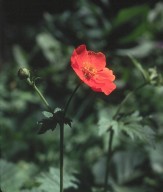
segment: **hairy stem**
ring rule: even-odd
[[[108,182],[108,180],[110,172],[110,168],[111,152],[112,144],[114,133],[113,129],[111,127],[109,130],[110,134],[109,138],[109,142],[107,154],[106,170],[104,184],[104,192],[107,192]],[[130,97],[132,95],[137,91],[142,88],[148,84],[148,82],[146,82],[142,84],[136,88],[132,91],[128,93],[122,101],[117,109],[116,113],[114,114],[113,119],[115,119],[119,113],[122,107]]]
[[[78,85],[76,86],[78,87],[76,87],[68,100],[64,109],[63,116],[63,120],[61,124],[60,125],[60,192],[63,192],[63,179],[64,173],[63,175],[64,160],[64,119],[69,106],[72,99],[79,87],[80,87],[81,83]]]
[[[60,192],[63,192],[63,166],[64,152],[64,122],[62,122],[60,126]]]
[[[45,105],[48,111],[52,112],[53,114],[53,110],[51,108],[43,95],[37,87],[34,82],[32,82],[28,77],[27,81],[30,86],[32,86],[32,87],[36,92],[38,94],[42,101]]]
[[[104,192],[107,192],[108,182],[109,175],[110,171],[110,166],[111,156],[112,150],[111,152],[113,139],[114,132],[112,128],[110,128],[109,132],[110,132],[109,136],[109,140],[107,141],[109,141],[107,154],[106,163],[106,170],[105,174],[104,187]]]
[[[77,91],[78,89],[81,85],[81,83],[79,83],[74,90],[71,95],[67,102],[65,107],[64,110],[64,116],[65,116],[68,109],[70,103],[73,97]]]
[[[147,82],[146,82],[142,84],[136,88],[132,91],[128,93],[119,105],[119,107],[118,107],[116,112],[113,117],[113,119],[115,119],[119,113],[121,109],[124,104],[125,102],[126,104],[126,102],[130,97],[131,96],[137,91],[142,88],[148,84]]]

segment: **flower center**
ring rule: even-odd
[[[83,63],[83,66],[82,71],[84,76],[88,81],[90,79],[96,74],[97,70],[91,66],[90,65],[89,63]]]

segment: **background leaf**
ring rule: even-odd
[[[57,169],[50,167],[52,168],[50,168],[48,173],[42,173],[37,179],[37,180],[40,184],[39,189],[46,192],[50,192],[54,191],[59,192],[60,188],[59,182],[60,183],[59,169]],[[64,189],[71,188],[77,188],[77,186],[78,180],[72,175],[68,175],[66,172],[64,175],[63,181],[64,185]]]

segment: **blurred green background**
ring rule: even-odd
[[[45,109],[37,95],[26,82],[18,79],[17,72],[20,67],[29,68],[35,77],[40,77],[36,83],[39,88],[44,94],[52,108],[63,107],[79,81],[76,75],[70,67],[70,58],[74,48],[81,44],[86,44],[88,50],[101,51],[106,55],[107,66],[115,72],[117,89],[107,97],[101,93],[95,93],[84,84],[77,92],[68,110],[68,115],[72,120],[72,127],[65,126],[65,171],[67,175],[64,182],[66,191],[89,192],[100,192],[104,179],[106,158],[109,134],[105,132],[110,124],[114,129],[116,134],[114,135],[111,168],[109,180],[109,191],[118,192],[162,192],[163,174],[163,106],[162,98],[163,94],[162,78],[163,70],[163,1],[147,0],[138,1],[88,0],[76,0],[58,1],[42,0],[38,1],[4,0],[2,4],[1,42],[0,91],[0,128],[1,158],[0,162],[1,188],[2,192],[44,192],[59,191],[59,176],[58,172],[59,164],[59,126],[54,132],[50,130],[41,136],[37,134],[39,129],[38,122],[44,117],[42,113]],[[115,121],[113,117],[118,107],[126,95],[144,82],[142,70],[151,77],[149,84],[133,94],[124,105]],[[127,55],[132,55],[141,65],[135,64]]]

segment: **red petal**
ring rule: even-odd
[[[87,62],[91,64],[93,67],[97,69],[97,71],[102,70],[106,65],[106,59],[104,54],[100,52],[96,53],[92,51],[88,51],[88,57]]]
[[[104,54],[100,52],[96,53],[92,51],[87,51],[86,46],[84,45],[80,45],[79,47],[75,49],[71,57],[71,61],[72,67],[76,66],[76,67],[80,68],[82,67],[84,63],[86,63],[90,64],[93,68],[97,69],[97,71],[101,70],[105,67],[106,63],[106,59]]]
[[[104,69],[96,74],[91,81],[92,81],[92,88],[94,91],[103,92],[107,95],[109,95],[116,87],[116,85],[112,82],[115,78],[115,76],[113,74],[112,70],[107,69],[109,68],[104,68]]]
[[[105,84],[106,85],[101,88],[102,92],[103,92],[107,95],[109,95],[116,87],[116,86],[113,82],[109,82]]]
[[[71,57],[71,65],[73,69],[74,67],[77,68],[81,69],[83,64],[83,62],[85,58],[86,56],[87,58],[87,53],[86,46],[84,45],[80,45],[79,47],[75,49]]]
[[[106,80],[113,81],[115,80],[115,76],[113,75],[113,71],[108,69],[109,68],[104,68],[104,69],[98,72],[96,76],[95,75],[96,81],[102,82],[101,81],[105,80],[108,81]]]
[[[79,55],[87,51],[86,49],[86,45],[82,44],[84,45],[81,45],[75,49],[76,53]]]

